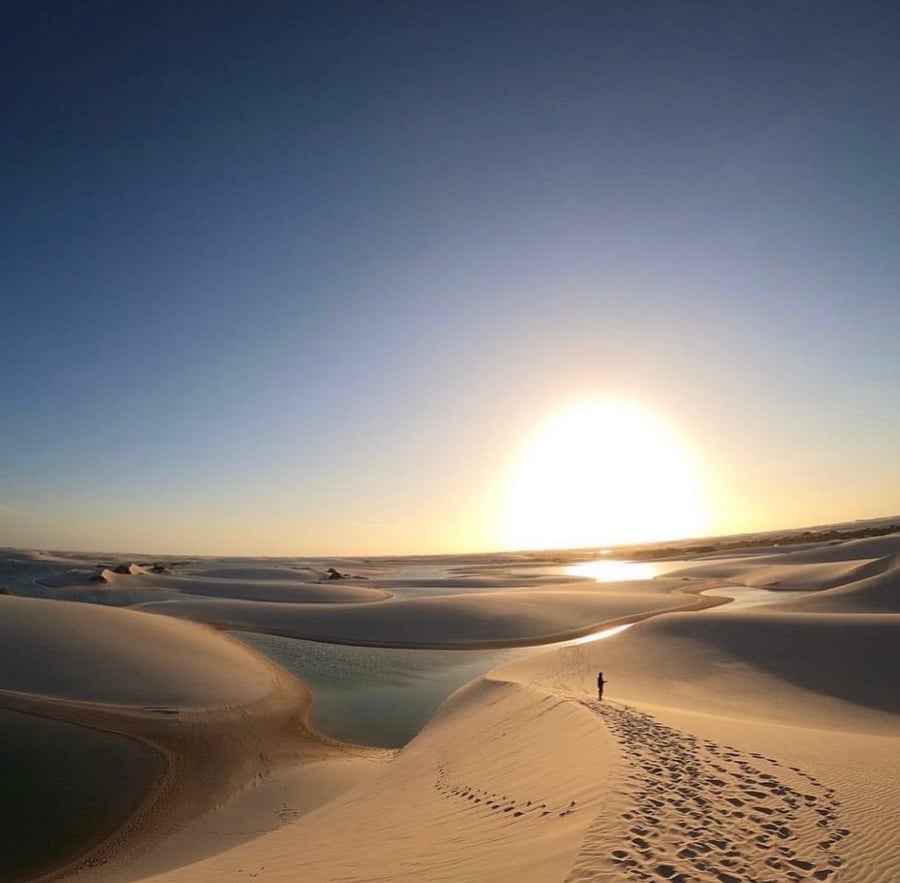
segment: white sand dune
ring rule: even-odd
[[[365,783],[290,826],[239,848],[151,879],[155,881],[202,881],[240,879],[241,872],[255,874],[259,880],[359,881],[416,880],[563,880],[570,862],[596,812],[604,804],[617,758],[613,741],[587,709],[520,686],[484,681],[457,693],[425,730],[377,779]],[[560,751],[563,734],[566,750]]]
[[[303,638],[367,645],[440,648],[453,647],[505,646],[556,641],[586,634],[601,625],[639,618],[660,611],[708,605],[713,602],[688,595],[657,591],[664,584],[647,581],[642,591],[621,592],[584,583],[580,591],[567,584],[554,588],[405,599],[377,604],[349,605],[275,604],[234,600],[197,601],[183,600],[152,602],[141,606],[141,610],[199,621],[225,628],[237,628]],[[670,588],[682,585],[669,582]]]
[[[368,644],[473,646],[520,642],[579,632],[600,622],[644,618],[625,632],[605,640],[554,647],[502,666],[452,695],[418,736],[386,764],[354,755],[348,762],[307,735],[292,749],[306,765],[265,779],[132,864],[83,870],[79,881],[198,883],[251,879],[261,883],[411,881],[547,883],[551,881],[754,883],[800,880],[893,883],[900,863],[900,774],[900,698],[896,683],[900,629],[898,536],[699,562],[669,579],[608,586],[566,583],[353,604],[296,604],[227,599],[164,601],[128,615],[168,630],[177,627],[212,634],[173,617],[197,617],[222,625]],[[277,715],[297,687],[284,680],[280,699],[251,700],[228,720],[239,746],[287,744],[288,717]],[[764,607],[700,609],[705,600],[675,590],[697,591],[720,584],[806,589],[813,594]],[[219,729],[211,728],[206,752],[191,754],[192,762],[238,767]],[[602,704],[595,694],[598,669],[610,681]],[[180,663],[200,674],[204,668],[179,652]],[[266,748],[269,769],[278,750]],[[123,645],[109,652],[129,659]],[[489,577],[510,578],[493,567]]]
[[[900,567],[895,566],[890,569],[795,601],[791,605],[792,609],[832,613],[900,613]]]
[[[855,540],[763,555],[736,555],[708,560],[698,559],[697,563],[670,572],[670,576],[727,580],[748,586],[787,590],[815,590],[845,585],[863,579],[894,571],[900,561],[900,533],[880,537]]]
[[[91,702],[139,706],[156,704],[181,708],[225,706],[257,700],[269,691],[273,677],[271,668],[256,664],[240,645],[208,630],[175,620],[161,620],[125,610],[89,605],[5,596],[0,596],[0,644],[4,649],[4,663],[0,672],[0,690]]]
[[[614,701],[601,705],[576,684],[600,647],[587,646],[576,656],[556,650],[532,664],[540,670],[540,684],[533,683],[534,668],[514,666],[456,694],[420,736],[378,777],[281,831],[151,880],[177,883],[230,879],[248,871],[264,882],[296,880],[333,881],[639,880],[643,879],[750,880],[827,879],[838,870],[846,880],[890,880],[898,848],[888,830],[874,823],[880,818],[896,819],[897,783],[891,779],[898,738],[788,726],[770,711],[769,720],[737,723],[727,718]],[[744,687],[738,676],[730,686]]]
[[[893,533],[879,536],[816,544],[796,552],[787,552],[796,563],[814,563],[873,559],[880,558],[900,552],[900,533]]]
[[[383,600],[392,596],[388,590],[342,580],[309,583],[298,579],[284,579],[284,569],[260,569],[255,572],[236,568],[230,576],[212,576],[213,572],[222,574],[230,571],[214,570],[196,575],[157,574],[145,572],[123,574],[107,569],[100,571],[101,582],[93,580],[94,573],[81,570],[41,579],[41,583],[51,588],[58,588],[66,599],[77,600],[80,595],[92,596],[105,593],[139,593],[158,592],[161,597],[182,594],[276,602],[296,602],[326,604],[356,603]]]
[[[244,787],[286,761],[344,759],[347,752],[315,738],[305,724],[311,694],[302,684],[240,643],[203,626],[131,611],[58,601],[2,596],[0,600],[0,644],[4,652],[0,678],[0,708],[45,721],[48,729],[60,722],[133,739],[163,759],[163,775],[148,792],[134,793],[135,812],[113,837],[95,843],[87,830],[80,854],[71,856],[70,869],[126,859],[217,806]],[[118,788],[146,787],[146,777],[121,768],[117,771]],[[137,754],[130,763],[145,765],[143,754]]]
[[[509,664],[455,694],[417,738],[377,777],[282,830],[155,878],[153,883],[205,883],[252,873],[261,881],[345,881],[638,881],[661,880],[733,881],[844,880],[854,883],[888,883],[900,863],[900,846],[893,834],[900,819],[900,781],[896,768],[900,730],[895,674],[900,623],[897,616],[792,613],[769,609],[675,613],[653,618],[610,640],[558,648]],[[610,681],[608,699],[598,704],[593,683],[600,668]]]
[[[689,613],[653,618],[618,639],[562,650],[560,658],[577,679],[575,685],[586,694],[591,693],[597,669],[607,670],[612,696],[626,696],[629,702],[670,705],[678,709],[741,720],[773,720],[797,726],[816,726],[870,733],[884,732],[900,736],[900,696],[894,677],[900,644],[900,615],[836,615],[786,612],[767,608],[731,612],[727,607],[698,614]],[[542,660],[518,666],[540,682]]]

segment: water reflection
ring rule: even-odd
[[[594,642],[603,639],[611,637],[624,631],[629,628],[634,623],[626,623],[586,635],[567,642],[572,645],[579,645]]]
[[[655,563],[627,561],[605,559],[588,561],[572,565],[566,568],[566,574],[574,576],[580,576],[590,578],[600,582],[609,582],[633,580],[651,579],[659,575],[660,571]]]

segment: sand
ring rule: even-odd
[[[635,620],[664,610],[706,606],[716,602],[690,595],[663,591],[664,581],[626,588],[619,584],[604,589],[584,581],[582,590],[573,590],[570,583],[551,588],[395,600],[388,603],[339,606],[230,600],[200,601],[181,600],[150,602],[139,607],[147,612],[191,619],[225,628],[266,632],[293,637],[372,646],[433,648],[511,646],[558,641],[583,635],[603,625]],[[669,590],[682,589],[681,582],[667,583]]]
[[[94,614],[121,614],[161,633],[174,649],[189,633],[207,648],[131,657],[127,639],[108,646],[128,687],[103,688],[93,674],[83,686],[32,670],[22,677],[32,709],[61,720],[83,712],[91,695],[91,725],[119,732],[139,717],[146,745],[164,743],[146,722],[170,716],[115,702],[148,702],[150,678],[132,674],[131,661],[154,672],[181,719],[203,719],[211,741],[224,714],[235,750],[182,751],[171,782],[190,777],[201,757],[228,782],[174,825],[168,837],[156,836],[109,866],[82,869],[75,879],[199,883],[224,880],[303,881],[717,881],[837,880],[852,883],[892,883],[900,866],[900,698],[896,678],[900,637],[900,534],[879,538],[702,558],[651,583],[595,585],[582,581],[551,581],[512,577],[523,563],[510,560],[507,570],[466,560],[466,578],[502,580],[467,594],[448,584],[438,596],[403,597],[403,577],[371,564],[369,588],[392,596],[362,603],[320,604],[227,598],[154,601],[138,611],[112,611],[86,604],[85,640],[111,631]],[[606,640],[558,645],[497,668],[454,693],[413,741],[394,755],[332,745],[303,729],[304,688],[251,652],[239,657],[233,641],[181,618],[202,618],[210,622],[363,643],[476,646],[577,634],[602,622],[634,620],[632,627]],[[701,609],[708,601],[689,592],[769,588],[776,592],[761,606]],[[267,763],[243,761],[240,747],[272,742]],[[175,691],[167,664],[197,674]],[[603,703],[596,700],[596,671],[609,680]],[[189,802],[183,787],[168,799],[173,810]],[[242,669],[232,698],[225,694],[234,666]],[[220,661],[210,671],[198,660],[209,651]],[[80,605],[43,601],[21,603],[72,608]],[[135,833],[126,826],[117,842],[128,844]]]
[[[0,642],[4,648],[4,664],[0,680],[0,690],[69,700],[133,706],[212,707],[251,702],[264,696],[270,689],[273,673],[261,664],[249,665],[243,648],[211,631],[176,621],[162,621],[130,611],[90,605],[15,597],[0,597]]]
[[[204,570],[200,576],[188,576],[172,573],[155,574],[141,570],[127,574],[117,573],[107,567],[93,571],[77,569],[41,581],[44,586],[59,590],[55,596],[62,599],[81,600],[85,596],[111,596],[102,603],[115,603],[115,597],[131,594],[138,600],[145,600],[154,596],[181,599],[185,596],[246,599],[259,601],[327,604],[355,603],[383,600],[392,596],[389,590],[368,587],[365,583],[349,580],[327,581],[323,575],[308,571],[302,574],[283,568],[231,568]],[[305,581],[302,577],[317,577],[317,581]]]
[[[108,820],[99,817],[94,829],[79,822],[83,829],[67,855],[57,856],[56,866],[70,871],[87,868],[98,874],[111,865],[112,880],[121,876],[118,866],[216,807],[285,762],[345,759],[348,750],[313,735],[305,724],[311,695],[303,685],[245,646],[202,626],[131,611],[58,601],[0,596],[0,641],[5,655],[0,675],[0,711],[24,716],[31,722],[27,740],[16,752],[32,751],[35,740],[50,740],[61,724],[72,728],[73,738],[86,742],[77,762],[84,764],[92,735],[129,740],[136,748],[117,763],[114,782],[98,765],[95,799],[110,786],[130,793],[116,797],[131,810],[110,835]],[[32,813],[37,820],[42,816],[39,801]],[[148,784],[148,752],[153,773]],[[53,808],[58,802],[47,794]]]

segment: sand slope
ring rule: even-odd
[[[215,857],[150,880],[189,881],[239,879],[242,871],[260,880],[361,881],[416,880],[561,880],[599,806],[610,783],[616,755],[613,741],[585,708],[518,685],[484,681],[457,694],[428,726],[375,781],[367,783],[285,829]],[[553,751],[565,732],[566,752]],[[315,848],[298,848],[298,844],[315,844]]]
[[[211,707],[250,702],[267,693],[273,680],[272,670],[252,662],[243,647],[210,631],[174,620],[161,620],[125,610],[63,602],[0,596],[0,644],[4,649],[4,664],[0,673],[0,689],[94,702],[134,705],[168,705],[176,707]]]
[[[894,677],[900,644],[900,615],[875,616],[861,615],[794,614],[777,611],[730,611],[726,608],[695,614],[676,614],[655,619],[631,628],[626,636],[561,652],[560,660],[575,679],[574,685],[589,695],[598,669],[606,671],[612,695],[628,697],[628,701],[668,704],[676,708],[737,719],[778,720],[788,724],[900,735],[900,697]],[[544,683],[543,671],[535,668],[531,677]]]
[[[0,709],[29,717],[31,729],[19,728],[30,739],[52,739],[54,728],[63,723],[89,734],[98,731],[136,741],[161,759],[162,774],[147,785],[145,752],[124,759],[115,776],[120,789],[139,789],[120,802],[135,809],[111,837],[108,830],[84,828],[80,841],[72,843],[68,868],[122,861],[203,814],[283,762],[343,755],[342,751],[315,738],[305,725],[310,696],[306,687],[240,643],[203,626],[131,611],[57,601],[0,596],[0,644],[4,651],[4,664],[0,670]]]
[[[824,544],[758,555],[759,550],[749,550],[750,554],[735,554],[724,557],[716,555],[699,557],[696,563],[675,571],[670,574],[683,577],[729,579],[751,586],[791,589],[808,589],[812,590],[837,586],[895,569],[900,551],[900,534],[890,534],[885,536]]]
[[[285,829],[209,859],[151,879],[159,883],[201,883],[252,874],[261,881],[340,881],[641,880],[671,879],[707,881],[817,880],[888,881],[900,850],[879,819],[897,820],[900,791],[894,767],[900,729],[896,717],[819,694],[812,685],[793,687],[790,672],[758,676],[751,667],[734,667],[726,652],[709,660],[713,669],[724,663],[724,680],[707,680],[691,696],[702,712],[682,710],[686,700],[656,674],[634,682],[635,696],[598,703],[592,695],[593,674],[601,664],[617,686],[627,668],[649,652],[660,667],[698,665],[701,653],[688,651],[681,636],[641,635],[668,620],[694,618],[678,615],[636,626],[608,643],[553,650],[526,662],[516,662],[454,695],[429,725],[374,782],[367,783]],[[750,719],[735,720],[713,701],[726,689],[751,697],[762,682],[764,695],[756,694]],[[708,635],[693,636],[709,655],[722,624],[714,622]],[[816,719],[790,724],[798,698]],[[869,735],[871,722],[881,720],[882,735]],[[317,848],[297,850],[297,843],[315,843]]]
[[[894,560],[893,566],[880,572],[805,598],[799,599],[791,604],[791,609],[832,613],[900,613],[900,569]]]
[[[900,618],[888,599],[898,568],[891,555],[818,561],[806,550],[793,575],[808,573],[798,586],[820,592],[778,608],[663,613],[605,641],[555,648],[504,666],[453,695],[418,737],[378,776],[281,830],[154,878],[155,883],[198,883],[251,876],[261,881],[541,881],[694,881],[714,883],[803,880],[891,883],[900,861],[900,847],[893,833],[900,822],[900,708],[895,677]],[[463,596],[434,605],[450,631],[476,628],[484,636],[499,624],[490,622],[495,598],[480,609]],[[794,605],[837,597],[857,605],[852,613],[796,611]],[[558,598],[563,607],[571,603],[568,587],[530,598],[544,608]],[[431,604],[406,604],[427,632]],[[610,682],[605,702],[596,700],[595,677],[601,668]],[[874,593],[888,613],[862,612]],[[367,635],[385,637],[388,626],[375,620]],[[630,599],[656,600],[645,586]],[[369,606],[371,611],[405,608],[399,603]],[[759,563],[759,569],[789,566],[780,561]]]

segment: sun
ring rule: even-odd
[[[578,401],[554,415],[526,442],[513,468],[501,523],[501,541],[505,548],[520,549],[572,548],[645,542],[701,535],[707,525],[707,511],[690,452],[662,420],[635,403],[602,397]]]

